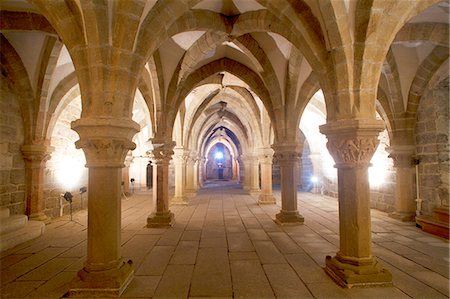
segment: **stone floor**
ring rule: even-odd
[[[175,212],[177,224],[171,229],[154,229],[144,228],[147,216],[152,209],[151,193],[138,193],[122,202],[122,239],[123,257],[133,260],[135,267],[135,278],[122,296],[126,298],[362,298],[449,298],[449,245],[447,241],[422,232],[411,223],[401,223],[387,217],[384,213],[372,209],[373,251],[393,275],[394,287],[354,289],[341,289],[323,271],[325,256],[334,254],[338,248],[338,219],[336,199],[305,193],[299,193],[299,211],[305,218],[304,225],[280,227],[271,220],[280,207],[274,205],[258,206],[255,199],[235,186],[216,186],[200,190],[198,195],[190,200],[188,206],[175,206],[170,209]],[[82,268],[86,252],[86,210],[74,214],[74,221],[69,221],[67,217],[56,219],[48,224],[44,236],[1,253],[1,298],[57,298],[66,294],[68,282],[75,277],[76,271]]]

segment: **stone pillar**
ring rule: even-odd
[[[198,160],[198,174],[199,182],[198,182],[200,187],[203,187],[206,178],[205,177],[205,163],[206,159],[201,157],[199,157]]]
[[[280,167],[281,183],[281,195],[282,207],[280,212],[276,216],[276,222],[281,225],[288,224],[299,224],[304,222],[304,217],[299,214],[297,204],[297,178],[299,171],[298,167],[299,161],[299,157],[301,152],[298,145],[294,144],[278,144],[273,146],[276,158]]]
[[[127,155],[125,159],[124,166],[122,169],[122,178],[123,184],[122,189],[123,187],[123,193],[126,195],[124,196],[129,196],[131,195],[130,188],[130,178],[129,174],[130,166],[133,160],[133,158],[131,155]]]
[[[192,155],[187,158],[186,163],[186,194],[189,196],[194,196],[197,190],[196,186],[197,182],[197,181],[195,177],[196,175],[195,167],[196,165],[196,156]]]
[[[244,173],[244,174],[241,180],[242,186],[245,191],[250,192],[251,186],[251,158],[247,155],[241,155],[240,160],[243,167]]]
[[[94,297],[119,296],[127,286],[132,279],[134,271],[131,261],[125,262],[121,255],[121,192],[122,170],[127,152],[135,148],[135,144],[131,141],[133,136],[139,131],[139,125],[131,120],[125,119],[97,118],[83,118],[72,122],[72,128],[80,135],[80,140],[76,142],[76,148],[82,148],[85,154],[89,173],[88,189],[89,191],[88,212],[87,247],[87,258],[83,269],[78,272],[78,278],[70,285],[69,295],[76,297]]]
[[[174,152],[173,150],[175,143],[173,142],[159,143],[154,140],[154,149],[152,150],[153,162],[153,198],[156,199],[155,210],[147,219],[147,227],[166,227],[174,225],[174,214],[169,209],[169,163]]]
[[[33,144],[23,145],[21,148],[25,162],[25,174],[26,196],[26,213],[29,217],[30,220],[35,220],[44,221],[49,218],[44,213],[45,204],[43,188],[44,182],[44,173],[46,161],[50,160],[52,148],[41,143],[42,144]]]
[[[249,160],[250,177],[249,188],[249,193],[253,195],[259,195],[260,191],[259,184],[259,162],[256,156],[252,156]]]
[[[186,196],[186,167],[188,156],[186,152],[183,147],[174,147],[174,153],[173,157],[175,170],[175,193],[170,204],[175,205],[187,205]]]
[[[264,148],[266,149],[262,149],[261,154],[259,160],[261,167],[261,193],[259,196],[258,204],[275,204],[276,202],[272,192],[272,170],[273,150],[269,148]]]
[[[194,192],[198,192],[196,191],[198,190],[200,185],[199,182],[199,160],[197,158],[193,158],[194,160],[194,169],[193,182]]]
[[[389,216],[401,221],[413,221],[415,216],[416,208],[415,196],[413,190],[415,173],[414,164],[414,158],[415,150],[414,146],[409,146],[392,146],[386,149],[390,153],[389,157],[393,158],[394,166],[396,169],[396,186],[395,211],[389,214]]]
[[[328,137],[327,148],[336,162],[335,166],[338,170],[338,190],[339,212],[340,248],[335,257],[326,256],[326,272],[343,287],[383,285],[392,285],[392,275],[380,265],[372,254],[371,239],[370,192],[368,178],[368,171],[369,163],[378,145],[378,135],[384,128],[383,122],[373,119],[364,120],[342,120],[320,126],[320,131]]]

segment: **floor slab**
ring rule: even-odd
[[[171,228],[154,229],[145,227],[147,217],[153,210],[152,192],[135,193],[122,202],[122,254],[125,259],[133,259],[136,276],[122,296],[128,298],[449,298],[449,241],[428,234],[415,227],[414,223],[404,223],[388,217],[386,213],[372,210],[372,230],[373,252],[393,275],[394,287],[383,288],[343,289],[336,285],[323,270],[326,254],[334,255],[338,249],[339,239],[338,204],[336,199],[309,193],[298,193],[298,210],[305,218],[304,224],[295,226],[279,226],[272,220],[280,208],[280,190],[274,190],[277,205],[257,205],[257,198],[247,194],[236,185],[215,185],[199,190],[195,197],[190,197],[188,206],[174,206],[170,208],[175,214],[176,224]],[[47,226],[45,234],[39,238],[0,253],[1,279],[0,293],[2,298],[59,298],[67,291],[69,283],[83,266],[86,256],[87,210],[74,213],[72,222],[67,216],[52,220]]]

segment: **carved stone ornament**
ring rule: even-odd
[[[87,167],[123,167],[125,158],[129,150],[135,149],[136,145],[131,141],[133,137],[139,130],[139,125],[130,119],[114,119],[106,117],[100,118],[83,118],[72,122],[71,127],[80,135],[80,140],[75,143],[77,148],[82,148],[85,153],[87,163]]]
[[[327,143],[327,147],[331,155],[334,159],[337,165],[344,164],[352,165],[353,164],[369,164],[370,161],[377,147],[379,141],[376,136],[374,137],[364,137],[342,138],[329,138]]]
[[[52,147],[41,144],[26,144],[21,147],[21,150],[24,158],[26,162],[27,162],[31,165],[38,166],[47,161],[51,158],[51,153],[54,149]]]
[[[174,150],[175,142],[167,142],[162,144],[158,144],[151,152],[152,156],[153,156],[153,160],[155,164],[169,164],[173,154],[174,154]]]
[[[258,159],[261,164],[270,164],[271,166],[273,159],[274,155],[274,151],[270,148],[262,148],[260,149],[259,150],[259,154]]]
[[[294,144],[274,144],[272,147],[274,151],[274,156],[273,156],[275,161],[281,164],[286,163],[298,163],[301,155],[301,149],[300,145]]]
[[[92,138],[87,140],[80,140],[75,143],[77,148],[82,148],[85,154],[87,162],[87,167],[123,167],[125,158],[129,150],[135,149],[135,145],[133,142],[126,140],[111,139],[101,138],[96,139]]]
[[[383,121],[375,119],[346,119],[328,123],[324,125],[320,126],[320,131],[328,137],[327,147],[331,155],[335,160],[337,168],[347,167],[368,166],[372,157],[375,152],[379,142],[378,137],[379,133],[384,129],[384,125]]]
[[[386,149],[389,154],[390,155],[388,157],[393,159],[394,167],[399,168],[409,168],[413,166],[414,166],[415,154],[415,148],[412,146],[393,146],[386,148]]]

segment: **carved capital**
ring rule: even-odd
[[[295,165],[293,164],[298,163],[301,155],[301,147],[299,144],[289,143],[279,143],[281,144],[276,144],[272,145],[272,147],[274,151],[274,160],[280,164],[290,164]]]
[[[413,166],[414,166],[415,154],[415,150],[414,146],[393,146],[386,148],[386,149],[389,154],[389,157],[393,159],[394,167],[399,168],[409,168]]]
[[[123,167],[125,158],[129,150],[135,149],[135,144],[131,141],[133,136],[139,131],[139,125],[130,119],[122,119],[100,118],[96,119],[88,118],[83,118],[72,122],[72,129],[79,133],[80,139],[75,144],[77,148],[82,148],[85,153],[87,163],[87,167]]]
[[[151,151],[152,159],[156,165],[167,165],[169,164],[173,154],[174,154],[174,150],[175,142],[171,141],[170,142],[160,143],[154,143],[154,149]]]
[[[174,147],[173,152],[174,152],[173,157],[174,163],[177,163],[184,164],[188,161],[189,157],[189,151],[186,150],[182,147]]]
[[[21,147],[21,149],[24,159],[27,163],[27,167],[35,168],[36,167],[40,167],[40,166],[51,158],[51,154],[54,149],[53,147],[48,146],[44,144],[26,144]]]
[[[379,142],[378,137],[379,132],[384,129],[384,125],[382,121],[369,119],[367,120],[342,120],[327,124],[320,127],[321,132],[328,137],[327,147],[331,155],[335,160],[337,168],[347,167],[368,166],[372,157],[375,152]]]
[[[260,163],[263,164],[269,164],[271,165],[273,161],[274,152],[273,149],[269,148],[260,148],[259,151],[259,156],[258,158]]]
[[[85,154],[87,163],[87,167],[123,167],[125,158],[129,150],[135,148],[135,144],[133,142],[126,140],[122,140],[107,138],[93,138],[76,141],[76,148],[82,148]]]

